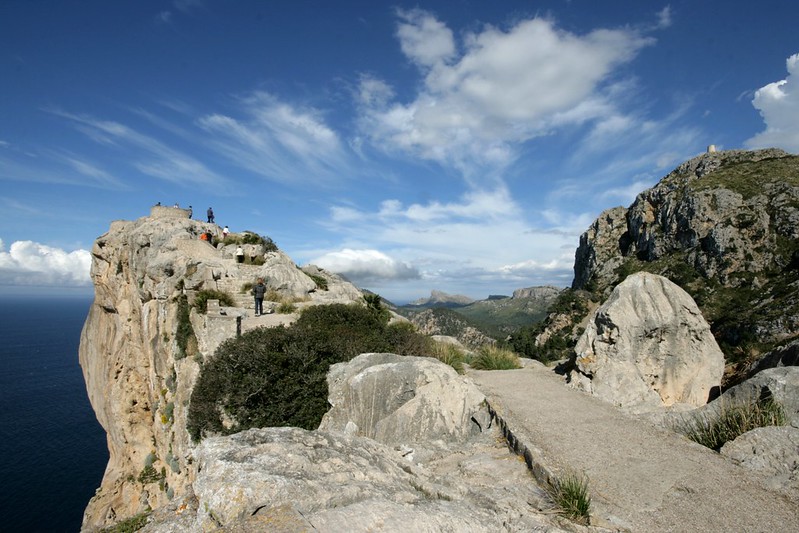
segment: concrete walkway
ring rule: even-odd
[[[469,371],[468,375],[484,393],[504,428],[511,444],[523,455],[540,481],[559,477],[570,471],[587,476],[592,499],[591,525],[613,530],[639,532],[778,532],[799,531],[799,495],[786,496],[766,488],[757,474],[734,464],[720,455],[679,435],[625,415],[611,405],[565,386],[563,378],[544,366],[536,363],[519,370],[499,371]]]

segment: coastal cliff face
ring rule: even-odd
[[[206,231],[221,239],[220,227],[189,219],[187,210],[154,206],[150,216],[133,221],[114,221],[107,233],[98,238],[93,247],[91,276],[95,287],[95,297],[81,335],[79,357],[90,401],[107,435],[110,458],[100,487],[85,510],[83,530],[95,530],[147,510],[158,508],[184,493],[194,479],[193,450],[186,429],[186,414],[191,393],[203,360],[211,355],[222,341],[236,334],[252,300],[244,285],[264,276],[273,295],[286,300],[302,300],[300,304],[360,301],[360,290],[338,277],[313,267],[306,275],[280,250],[265,253],[262,244],[248,244],[246,253],[265,258],[263,264],[237,264],[231,245],[214,247],[199,238]],[[202,314],[189,305],[194,295],[203,290],[225,291],[232,295],[238,307]],[[320,278],[326,282],[328,290],[317,290]]]

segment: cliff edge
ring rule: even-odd
[[[226,339],[241,331],[241,319],[251,315],[252,299],[247,286],[261,276],[266,279],[272,303],[290,302],[299,307],[321,303],[361,301],[361,291],[339,277],[312,266],[301,271],[285,254],[251,233],[243,240],[248,263],[238,263],[235,256],[237,234],[223,241],[220,227],[191,219],[187,210],[155,206],[149,216],[133,221],[113,221],[108,232],[98,238],[93,246],[91,275],[96,293],[80,338],[79,358],[91,404],[106,433],[110,458],[100,487],[86,508],[82,530],[92,530],[107,526],[149,509],[156,509],[183,494],[193,481],[193,452],[185,425],[190,395],[203,361]],[[231,307],[214,308],[203,314],[190,303],[205,291],[227,292],[234,301]]]

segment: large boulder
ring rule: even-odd
[[[440,441],[461,442],[479,433],[489,425],[490,418],[484,396],[470,380],[457,374],[451,367],[431,358],[415,357],[373,353],[360,355],[349,362],[333,365],[328,374],[329,400],[332,407],[325,415],[320,425],[320,430],[337,431],[371,438],[388,445],[405,447],[408,451],[416,450],[417,460],[421,451]]]
[[[625,408],[645,410],[678,404],[698,406],[706,404],[713,389],[719,387],[724,368],[724,357],[695,302],[684,290],[664,277],[641,272],[630,276],[615,288],[608,300],[596,310],[575,347],[574,369],[568,375],[572,385],[604,400]]]

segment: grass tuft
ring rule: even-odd
[[[745,401],[726,405],[722,403],[719,413],[706,413],[683,418],[678,424],[677,430],[695,442],[719,452],[724,444],[753,429],[760,427],[785,425],[787,421],[784,410],[780,404],[770,399],[758,401]]]
[[[589,525],[590,515],[591,498],[589,493],[588,480],[586,476],[570,472],[563,476],[550,490],[550,495],[562,514],[574,522],[584,525]]]
[[[521,368],[519,357],[512,351],[491,345],[485,345],[478,350],[478,354],[470,363],[471,367],[478,370],[499,370],[516,369]]]
[[[464,366],[465,356],[464,352],[454,345],[447,343],[436,342],[432,346],[432,351],[431,355],[440,361],[452,367],[459,374],[464,374],[465,372]]]

